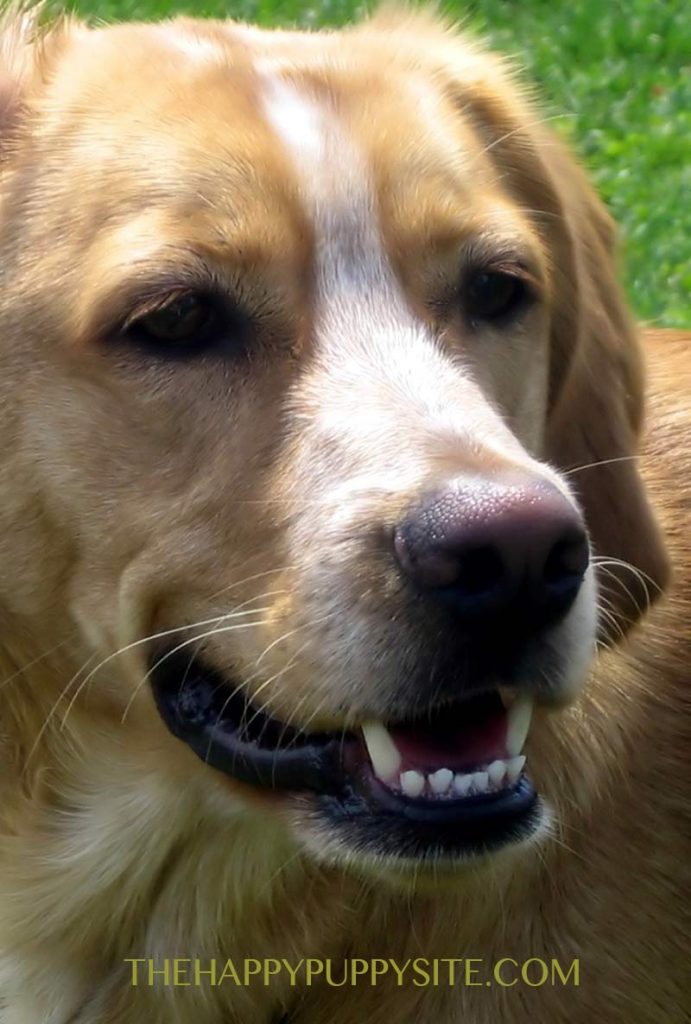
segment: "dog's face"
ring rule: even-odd
[[[182,758],[202,789],[222,786],[230,803],[265,806],[287,821],[301,841],[322,856],[385,857],[402,865],[456,861],[535,835],[545,815],[521,754],[534,704],[560,704],[577,695],[593,658],[598,624],[594,554],[631,561],[659,578],[663,560],[632,461],[641,408],[637,345],[613,278],[609,224],[575,167],[519,100],[500,65],[420,19],[374,23],[345,33],[309,36],[193,22],[90,31],[73,25],[45,41],[40,56],[26,46],[6,104],[10,134],[3,186],[2,430],[9,439],[1,471],[6,578],[0,600],[10,621],[78,631],[81,655],[101,663],[87,687],[121,730],[143,724],[162,746],[161,771]],[[615,575],[601,607],[619,628],[636,617]],[[566,470],[606,461],[595,487]]]

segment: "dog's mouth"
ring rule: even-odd
[[[525,770],[524,744],[532,716],[532,699],[524,695],[510,696],[497,689],[431,710],[421,718],[385,723],[371,719],[352,731],[305,733],[255,708],[239,689],[229,689],[228,681],[200,660],[169,653],[158,658],[151,669],[152,686],[159,712],[170,731],[189,746],[208,765],[243,783],[275,792],[314,794],[319,811],[346,837],[360,846],[419,859],[434,853],[452,854],[485,851],[533,832],[539,819],[538,798]]]

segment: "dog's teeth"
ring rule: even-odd
[[[429,785],[434,794],[441,795],[447,792],[453,780],[453,772],[445,768],[441,768],[428,776]]]
[[[489,776],[487,771],[473,772],[472,779],[472,788],[475,794],[479,794],[486,793],[489,788]]]
[[[496,787],[500,787],[502,785],[507,769],[506,763],[502,760],[495,760],[488,767],[487,772],[491,784]]]
[[[508,720],[506,740],[506,748],[509,756],[514,757],[520,754],[524,745],[530,726],[533,709],[533,698],[522,694],[512,705],[508,711]]]
[[[454,775],[453,784],[453,790],[458,796],[463,797],[469,794],[472,781],[472,775],[458,773]]]
[[[373,720],[363,724],[362,731],[369,756],[376,776],[383,781],[388,782],[396,778],[401,764],[401,756],[394,742],[385,726],[379,721]]]
[[[462,798],[487,794],[515,785],[523,770],[527,758],[519,753],[529,730],[533,705],[532,698],[522,695],[515,699],[509,708],[506,741],[506,749],[512,756],[508,760],[497,759],[473,772],[454,774],[450,768],[440,768],[427,774],[415,769],[401,771],[402,757],[390,733],[384,724],[375,720],[366,721],[362,727],[363,737],[375,776],[388,785],[394,785],[397,781],[403,795],[416,799],[427,793],[428,798]]]
[[[519,755],[508,761],[506,767],[507,784],[512,785],[517,781],[521,773],[526,762],[526,758],[525,755]]]
[[[505,687],[499,687],[498,690],[500,698],[504,706],[508,711],[517,699],[517,692],[513,689]]]
[[[400,782],[401,788],[404,794],[409,797],[417,797],[421,795],[424,789],[425,783],[425,776],[421,773],[415,770],[409,770],[400,774]]]

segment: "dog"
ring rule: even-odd
[[[617,280],[615,228],[582,171],[519,85],[510,67],[431,13],[386,11],[343,31],[303,33],[192,19],[91,28],[69,17],[42,27],[40,9],[11,6],[2,19],[0,380],[0,1021],[4,1024],[381,1024],[487,1024],[688,1021],[691,920],[688,475],[688,335],[651,330],[642,343]],[[273,965],[271,977],[250,985],[211,977],[211,961]],[[497,966],[568,963],[573,984],[538,984]],[[325,969],[381,963],[376,983],[338,987]],[[455,983],[422,984],[420,961],[461,963]]]

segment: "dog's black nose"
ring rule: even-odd
[[[561,617],[574,601],[589,563],[589,546],[582,519],[570,501],[548,482],[530,479],[513,483],[478,479],[456,482],[430,495],[407,515],[394,530],[394,549],[398,563],[415,585],[430,596],[451,604],[458,613],[479,626],[497,624],[502,620],[515,626],[543,627]]]

